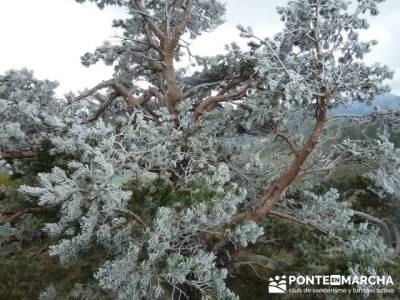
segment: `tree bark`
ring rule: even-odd
[[[38,150],[19,151],[2,151],[2,149],[0,149],[0,159],[21,159],[32,158],[37,156],[39,152]]]
[[[242,88],[238,91],[232,94],[226,94],[229,90],[231,88],[235,87],[238,82],[239,81],[235,80],[224,89],[221,91],[215,96],[211,96],[202,101],[198,106],[195,111],[193,115],[193,120],[198,120],[207,109],[211,106],[221,102],[232,101],[238,100],[245,96],[247,92],[250,88],[252,83],[252,79],[249,79]]]
[[[174,58],[175,48],[173,44],[168,40],[163,46],[163,50],[164,54],[163,63],[164,67],[162,73],[164,82],[166,89],[165,101],[167,106],[168,111],[177,118],[179,114],[176,107],[177,103],[181,100],[182,96],[182,92],[178,86],[176,74],[174,66]]]
[[[233,221],[237,221],[245,219],[253,220],[258,223],[273,209],[283,193],[297,177],[300,173],[305,162],[317,145],[325,125],[327,117],[327,102],[329,97],[329,93],[326,89],[325,96],[318,100],[315,110],[315,117],[316,123],[313,130],[306,143],[296,154],[295,158],[288,170],[270,184],[267,190],[260,198],[256,200],[252,210],[240,213],[233,217]]]

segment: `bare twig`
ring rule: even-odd
[[[283,218],[297,223],[301,224],[305,226],[316,230],[324,235],[328,235],[329,233],[325,230],[320,227],[306,221],[301,220],[296,218],[296,217],[280,212],[272,210],[272,211],[269,212],[269,215],[280,218]]]
[[[394,234],[395,249],[395,253],[398,254],[400,253],[400,233],[396,224],[394,224],[391,222],[389,222],[392,228],[392,230]]]
[[[37,156],[39,152],[40,151],[35,149],[23,151],[10,151],[5,149],[0,146],[0,159],[23,159],[32,158]]]
[[[279,137],[285,140],[289,147],[292,152],[297,156],[299,153],[299,149],[296,144],[293,138],[288,135],[288,134],[281,132],[277,131],[276,134]]]
[[[184,98],[186,98],[190,96],[198,90],[198,89],[212,87],[217,85],[220,84],[221,81],[216,81],[218,82],[209,82],[200,84],[184,92],[183,97]]]
[[[256,266],[260,268],[264,269],[268,271],[270,271],[272,270],[263,265],[257,262],[249,261],[242,261],[244,262],[239,262],[235,264],[237,268],[238,267],[243,266],[247,266],[251,268],[251,269],[258,278],[262,280],[267,280],[269,279],[265,277],[260,275],[257,270],[256,267]]]
[[[7,219],[6,217],[6,222],[12,223],[22,216],[29,213],[38,213],[44,210],[43,209],[42,207],[35,207],[33,208],[28,208],[22,209],[18,211],[10,211],[2,213],[5,215],[10,215]]]
[[[48,246],[47,245],[41,248],[37,251],[30,255],[29,257],[32,258],[44,252],[48,249]]]
[[[144,222],[142,218],[133,212],[129,210],[125,209],[118,208],[114,208],[114,211],[122,213],[134,219],[142,225],[143,227],[148,228],[148,225]]]
[[[108,95],[101,104],[100,106],[95,113],[94,116],[84,122],[87,123],[88,123],[96,121],[105,111],[112,103],[118,96],[118,94],[116,93],[110,93],[112,94]]]
[[[359,211],[353,210],[353,215],[356,216],[360,217],[377,224],[380,226],[383,231],[383,233],[385,240],[386,244],[391,246],[392,244],[392,236],[391,231],[388,225],[383,221],[375,217],[363,212]]]

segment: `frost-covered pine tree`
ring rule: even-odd
[[[0,158],[15,168],[19,167],[17,159],[34,156],[41,151],[41,139],[50,140],[50,155],[57,157],[52,172],[38,174],[37,185],[24,185],[19,189],[30,197],[33,207],[19,212],[4,211],[4,224],[0,229],[0,245],[10,237],[13,223],[25,213],[36,213],[47,207],[58,210],[57,219],[47,223],[43,229],[55,242],[50,248],[50,255],[57,257],[63,266],[69,266],[79,259],[95,257],[97,265],[94,277],[102,290],[119,299],[197,299],[237,299],[236,295],[226,284],[227,277],[242,265],[240,251],[265,236],[264,220],[272,214],[316,229],[326,237],[326,243],[340,246],[344,255],[352,260],[359,249],[365,257],[385,251],[390,257],[392,245],[384,242],[376,229],[352,223],[355,212],[332,190],[321,196],[306,190],[308,185],[318,179],[320,172],[328,172],[344,164],[357,163],[357,151],[362,145],[349,141],[334,147],[329,143],[332,138],[332,119],[328,113],[328,108],[357,99],[368,101],[374,96],[389,91],[382,83],[393,75],[386,66],[364,64],[363,59],[375,43],[362,41],[358,32],[368,28],[365,14],[377,15],[379,0],[365,0],[352,3],[342,0],[290,1],[286,7],[278,8],[285,29],[271,38],[256,37],[250,28],[239,26],[240,36],[249,39],[250,51],[245,51],[234,43],[226,47],[225,53],[214,57],[198,57],[191,52],[190,45],[199,35],[216,29],[223,21],[226,6],[216,0],[90,0],[99,6],[114,5],[123,7],[130,14],[126,20],[115,20],[113,24],[121,33],[117,42],[106,42],[93,52],[83,55],[82,62],[86,67],[101,61],[114,67],[114,76],[77,95],[69,94],[65,100],[54,99],[55,83],[36,81],[28,71],[11,71],[0,79]],[[305,201],[293,207],[286,192],[296,179],[306,179],[301,187]],[[188,68],[177,68],[177,61],[188,64]],[[75,293],[84,293],[79,285]],[[384,167],[376,172],[388,172]],[[391,189],[386,181],[383,187]]]

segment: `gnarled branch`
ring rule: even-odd
[[[125,214],[126,215],[134,219],[142,225],[143,227],[148,228],[148,225],[144,222],[142,218],[130,210],[117,208],[114,208],[114,211]]]
[[[269,212],[269,216],[270,215],[274,217],[286,219],[292,221],[310,228],[315,230],[323,234],[323,235],[327,235],[329,234],[327,231],[320,227],[306,221],[301,220],[291,215],[276,211],[273,210]]]
[[[250,219],[256,222],[258,222],[269,213],[272,211],[282,194],[287,188],[297,177],[300,173],[304,164],[318,143],[321,135],[326,123],[327,117],[327,104],[330,96],[330,92],[327,88],[325,91],[325,95],[318,100],[315,109],[315,118],[316,122],[312,132],[304,146],[299,150],[297,155],[288,169],[288,170],[270,184],[266,192],[261,197],[256,200],[252,210],[239,213],[232,220],[236,221],[244,219]]]
[[[37,156],[40,150],[34,149],[22,151],[13,151],[7,150],[7,148],[1,145],[0,146],[0,159],[23,159],[32,158]]]
[[[175,48],[178,44],[181,37],[187,25],[191,15],[193,6],[193,0],[187,0],[186,3],[184,12],[176,28],[172,38],[172,47]]]
[[[156,88],[152,87],[151,87],[146,91],[144,92],[142,96],[138,99],[139,105],[141,105],[141,106],[151,99],[151,97],[155,97],[158,101],[160,105],[163,105],[164,101],[164,97],[161,94]]]
[[[281,138],[285,140],[289,147],[292,152],[297,156],[299,153],[299,149],[296,144],[293,138],[291,137],[287,134],[282,132],[276,131],[276,135]]]
[[[71,101],[72,102],[68,104],[71,104],[84,99],[90,96],[99,90],[110,86],[113,81],[114,80],[107,80],[98,84],[92,88],[84,92]]]
[[[222,102],[239,100],[240,99],[246,95],[252,84],[252,80],[248,80],[242,88],[236,92],[231,94],[226,94],[228,90],[236,85],[236,81],[232,81],[232,83],[226,87],[215,96],[211,96],[202,101],[198,106],[195,111],[193,115],[194,120],[198,120],[207,109],[212,105]]]
[[[379,225],[381,228],[383,232],[384,239],[387,245],[391,246],[392,244],[392,236],[391,231],[388,225],[383,221],[375,217],[363,212],[359,211],[353,210],[353,215],[356,216],[360,217],[366,220],[374,223]]]
[[[128,88],[121,84],[116,82],[112,79],[111,80],[107,80],[100,83],[94,87],[86,91],[77,97],[75,98],[74,102],[79,101],[90,96],[99,90],[108,87],[114,89],[114,91],[124,98],[127,104],[130,111],[133,111],[134,107],[138,105],[138,101],[130,92]]]
[[[191,88],[184,92],[183,97],[184,98],[186,98],[190,96],[196,92],[198,90],[202,88],[206,88],[216,86],[221,83],[221,81],[217,81],[215,82],[208,82],[200,84],[197,85]]]
[[[44,210],[43,209],[42,207],[35,207],[33,208],[28,208],[22,209],[18,211],[10,211],[2,213],[5,215],[9,215],[10,216],[6,218],[6,222],[8,223],[12,223],[22,216],[29,213],[38,213]]]
[[[147,14],[143,9],[141,5],[141,0],[133,0],[133,6],[137,8],[136,9],[144,19],[149,26],[152,31],[157,37],[160,41],[164,41],[166,38],[166,37],[163,31],[153,22],[152,17]]]
[[[88,123],[96,121],[106,110],[118,96],[118,94],[114,92],[107,96],[101,104],[100,106],[95,113],[94,116],[87,120],[85,123]]]

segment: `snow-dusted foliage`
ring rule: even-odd
[[[381,233],[380,233],[378,228],[372,226],[367,223],[361,223],[359,226],[353,225],[352,230],[343,246],[343,251],[350,261],[359,261],[365,266],[372,266],[383,263],[386,259],[390,259],[394,254],[394,249],[385,243]]]
[[[100,268],[99,272],[95,275],[99,280],[101,286],[116,293],[120,299],[136,299],[147,295],[151,295],[156,298],[165,293],[163,286],[170,286],[173,295],[185,295],[182,285],[198,291],[204,299],[232,299],[237,298],[226,287],[224,281],[228,272],[216,266],[216,256],[211,252],[207,251],[202,239],[216,227],[228,221],[237,210],[237,206],[243,199],[244,194],[234,189],[226,194],[221,198],[217,194],[206,203],[196,204],[186,209],[180,210],[169,208],[159,208],[152,224],[139,239],[132,241],[126,252],[116,260],[108,262]],[[257,226],[250,226],[245,229],[237,227],[235,234],[240,237],[240,243],[245,245],[249,242],[254,242],[264,232]],[[221,178],[207,179],[211,186],[218,187],[220,183],[213,181]],[[222,178],[223,182],[227,179]]]
[[[61,101],[55,98],[54,91],[58,83],[46,80],[42,81],[38,80],[33,77],[33,72],[24,69],[20,71],[10,70],[4,75],[0,77],[0,158],[2,158],[4,153],[15,151],[28,150],[36,147],[39,141],[53,130],[63,128],[65,125],[60,117]]]
[[[191,198],[201,197],[208,190],[208,196],[201,202],[185,207],[178,197],[172,207],[159,207],[153,217],[149,216],[145,221],[128,209],[128,202],[132,205],[137,205],[131,192],[122,189],[129,177],[124,176],[124,170],[117,170],[118,165],[113,166],[111,157],[104,157],[105,153],[95,152],[90,164],[86,165],[72,161],[69,167],[70,177],[62,169],[56,168],[49,174],[40,174],[41,188],[25,187],[20,188],[28,195],[39,197],[39,205],[60,205],[62,214],[58,223],[46,225],[45,230],[52,236],[62,238],[59,244],[51,247],[50,254],[58,256],[62,264],[67,264],[81,253],[102,246],[118,258],[107,262],[100,269],[96,275],[101,287],[116,293],[120,299],[136,299],[149,294],[159,298],[166,288],[174,293],[185,293],[181,290],[183,285],[195,288],[207,299],[224,297],[234,298],[233,294],[225,287],[224,280],[227,274],[225,270],[216,267],[216,257],[214,253],[207,251],[207,235],[215,228],[227,223],[236,212],[238,206],[244,199],[246,193],[230,182],[229,173],[225,165],[221,165],[208,175],[196,175],[189,179],[187,184]],[[233,233],[223,233],[232,242],[245,246],[256,241],[263,232],[262,228],[253,223],[236,226]]]
[[[136,120],[134,125],[127,124],[121,133],[116,134],[100,120],[90,127],[74,124],[63,138],[56,136],[52,139],[54,153],[65,153],[76,156],[80,161],[70,161],[67,170],[55,167],[51,173],[39,175],[40,187],[21,186],[21,191],[38,199],[38,205],[60,206],[61,216],[58,222],[46,224],[45,231],[51,236],[59,238],[60,242],[50,248],[50,254],[57,256],[64,265],[72,262],[78,255],[100,246],[119,258],[105,264],[96,275],[102,287],[115,292],[122,299],[140,297],[152,292],[157,298],[168,283],[176,293],[183,284],[197,288],[206,297],[212,298],[216,295],[231,295],[224,285],[226,271],[217,269],[215,253],[207,251],[207,240],[202,241],[209,231],[228,223],[245,197],[245,192],[230,182],[230,171],[226,164],[221,164],[216,168],[210,165],[201,154],[202,149],[196,140],[191,152],[183,153],[177,141],[182,138],[173,126],[154,127],[144,122],[140,114],[136,113],[129,121]],[[157,208],[157,212],[143,220],[127,207],[140,206],[132,192],[132,184],[139,194],[143,186],[155,190],[160,182],[170,182],[169,177],[160,173],[173,169],[185,156],[189,160],[187,169],[180,180],[182,197],[200,200],[187,208],[177,194],[171,207]],[[264,231],[254,223],[244,223],[233,230],[222,234],[234,243],[245,246],[256,241]],[[193,167],[203,163],[202,173],[194,173]],[[112,278],[114,267],[119,269],[120,279]],[[147,270],[132,273],[137,268]],[[122,273],[121,264],[127,273]],[[165,263],[165,270],[159,269]],[[182,269],[173,271],[179,265]]]
[[[296,212],[300,219],[307,221],[309,224],[313,224],[329,233],[328,238],[340,247],[342,254],[350,261],[356,261],[364,266],[373,266],[380,263],[386,259],[392,257],[393,253],[391,246],[386,244],[381,233],[375,224],[369,224],[365,222],[356,225],[353,220],[354,212],[346,201],[340,201],[340,196],[337,190],[333,189],[322,195],[317,195],[311,192],[304,192],[305,202],[300,209]]]
[[[57,294],[56,290],[53,285],[50,285],[44,292],[40,294],[39,299],[40,300],[53,300],[57,299]]]
[[[365,42],[361,40],[359,31],[366,29],[370,26],[363,15],[368,12],[374,15],[378,14],[377,5],[380,1],[359,1],[353,6],[346,0],[314,1],[292,1],[285,7],[279,7],[278,12],[285,24],[285,29],[274,37],[255,41],[264,46],[256,50],[255,54],[258,59],[257,69],[266,80],[269,88],[267,92],[271,95],[279,95],[285,107],[310,104],[326,92],[330,93],[331,102],[336,104],[345,101],[360,99],[370,101],[375,94],[387,92],[388,88],[382,84],[382,79],[393,76],[388,67],[377,64],[368,67],[362,60],[366,54],[370,52],[376,41]],[[251,30],[240,26],[242,36],[252,39],[256,38]]]
[[[7,223],[3,225],[0,225],[0,249],[2,246],[2,244],[8,242],[9,239],[14,236],[17,230],[14,228],[8,223]]]
[[[353,140],[346,140],[336,147],[339,149],[337,150],[360,162],[364,163],[368,169],[366,177],[374,181],[377,187],[382,190],[375,190],[376,194],[382,197],[383,195],[382,191],[400,200],[400,150],[394,143],[390,141],[390,135],[385,127],[383,131],[376,139],[367,141]]]
[[[337,190],[331,190],[323,195],[317,195],[307,191],[305,195],[308,200],[297,213],[301,216],[301,218],[317,225],[326,230],[331,234],[339,233],[345,231],[348,227],[353,213],[346,202],[339,202],[339,194]]]
[[[387,193],[393,195],[396,199],[400,200],[400,149],[394,146],[394,144],[388,140],[387,136],[382,136],[377,142],[376,148],[377,146],[380,150],[380,154],[376,155],[376,159],[380,162],[378,168],[371,171],[368,175],[371,179],[375,181],[377,185],[383,189]]]

